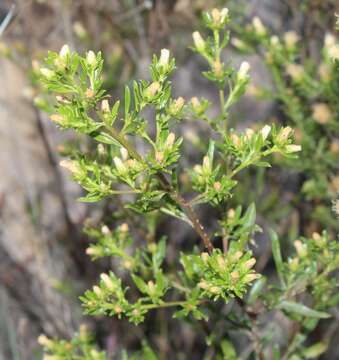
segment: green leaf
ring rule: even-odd
[[[249,295],[247,301],[248,304],[253,304],[260,294],[262,290],[266,284],[267,281],[265,277],[263,276],[257,280],[255,282],[250,290]]]
[[[303,356],[307,359],[312,359],[317,358],[327,350],[328,346],[329,345],[323,342],[319,342],[315,344],[302,351]]]
[[[293,313],[307,317],[311,317],[316,318],[323,319],[331,317],[331,315],[327,313],[320,311],[315,310],[308,307],[302,304],[290,301],[282,301],[278,306],[277,308],[280,309],[284,310],[288,312]]]
[[[225,359],[233,360],[237,359],[237,357],[235,349],[233,345],[230,341],[226,340],[222,340],[221,345],[222,352]]]
[[[113,145],[120,147],[120,145],[113,137],[108,134],[104,132],[101,133],[97,135],[93,138],[99,142],[106,144]]]
[[[253,202],[248,208],[241,222],[242,224],[242,230],[245,231],[251,231],[251,230],[255,224],[256,216],[256,210],[255,205]]]
[[[147,294],[148,292],[148,288],[146,284],[143,280],[143,279],[138,276],[134,274],[130,275],[132,276],[133,281],[138,288],[142,293]]]
[[[143,360],[158,360],[157,356],[155,354],[152,349],[148,346],[148,344],[144,342],[143,345]]]
[[[131,99],[130,90],[128,86],[125,86],[125,90],[124,94],[125,102],[124,108],[125,114],[125,118],[127,118],[129,112],[131,101]]]
[[[284,266],[281,254],[280,244],[277,233],[273,230],[269,228],[269,232],[272,244],[272,251],[275,264],[278,275],[281,282],[285,287],[285,282],[283,272]]]

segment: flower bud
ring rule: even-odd
[[[257,35],[262,36],[266,34],[266,29],[263,24],[259,17],[254,17],[252,23],[254,30],[255,31]]]
[[[123,267],[127,270],[131,270],[133,267],[133,262],[130,260],[125,260],[123,263]]]
[[[199,288],[206,290],[208,288],[208,284],[207,282],[203,280],[204,281],[202,281],[197,284]]]
[[[213,65],[213,69],[216,76],[220,76],[222,73],[222,65],[219,59],[218,59],[214,61]]]
[[[331,110],[327,104],[323,103],[317,103],[312,106],[312,116],[316,122],[323,125],[328,123],[332,118],[333,120],[333,115]]]
[[[47,348],[51,348],[53,345],[53,341],[46,336],[47,335],[41,334],[38,338],[37,340],[40,345]]]
[[[150,99],[154,98],[154,97],[158,92],[160,90],[161,86],[159,82],[154,82],[149,85],[149,87],[145,90],[145,94],[146,98]]]
[[[239,279],[239,272],[237,271],[232,271],[230,275],[232,280],[235,281]]]
[[[55,72],[47,68],[42,68],[41,67],[40,72],[46,79],[50,79],[54,77],[55,76]]]
[[[67,59],[70,55],[70,49],[68,45],[66,44],[64,45],[63,45],[59,53],[60,58],[65,59]]]
[[[298,41],[299,41],[299,37],[297,33],[294,31],[289,31],[284,34],[284,40],[287,47],[288,48],[294,48]]]
[[[127,167],[125,165],[119,157],[114,157],[113,160],[117,170],[121,175],[122,173],[122,175],[127,173],[128,171]]]
[[[249,283],[260,277],[260,275],[258,274],[252,274],[254,273],[245,275],[245,278],[244,276],[243,280],[245,283]]]
[[[77,176],[77,175],[81,175],[82,171],[80,166],[79,165],[76,161],[68,160],[63,160],[59,163],[61,167],[63,167],[69,171],[74,175]]]
[[[162,67],[167,67],[169,62],[170,52],[168,49],[163,49],[162,48],[161,53],[159,61],[159,65],[164,66]]]
[[[271,131],[271,126],[267,125],[265,125],[261,130],[261,132],[263,140],[266,140],[268,136]]]
[[[116,314],[118,314],[122,313],[123,309],[122,310],[121,306],[117,305],[115,305],[113,309]]]
[[[124,161],[126,161],[128,158],[128,154],[129,156],[127,149],[123,147],[121,147],[120,150],[121,156]]]
[[[201,104],[198,98],[197,97],[193,97],[191,100],[191,104],[193,109],[196,113],[199,113],[200,112]]]
[[[173,101],[170,107],[170,113],[174,115],[175,116],[179,114],[183,108],[185,101],[182,97],[180,97]]]
[[[329,33],[328,33],[325,35],[324,42],[325,47],[329,48],[335,45],[336,43],[336,39],[333,34]]]
[[[201,252],[201,258],[204,263],[208,263],[207,262],[209,258],[209,254],[207,252],[203,252],[202,254]]]
[[[244,267],[248,269],[250,269],[255,265],[256,261],[256,259],[254,258],[252,258],[248,260],[244,263]]]
[[[301,151],[302,149],[300,145],[292,144],[290,145],[286,145],[285,149],[287,153],[292,153]]]
[[[101,109],[103,113],[109,113],[110,111],[109,101],[106,99],[104,99],[101,104]]]
[[[109,290],[114,290],[115,286],[111,279],[107,274],[103,273],[100,276],[101,279],[105,285]]]
[[[198,31],[197,31],[192,34],[194,43],[197,50],[201,52],[204,51],[205,47],[205,42],[201,35]]]
[[[241,40],[238,38],[232,38],[231,40],[231,44],[236,48],[239,50],[241,50],[245,51],[247,48],[247,47],[246,43]]]
[[[288,65],[287,63],[286,70],[287,74],[295,81],[297,81],[297,82],[302,80],[305,74],[304,69],[301,65],[297,64],[289,63]]]
[[[299,260],[298,258],[294,258],[289,262],[289,266],[292,271],[297,271],[299,264]]]
[[[93,90],[88,88],[85,93],[86,98],[90,98],[94,97],[95,93]]]
[[[216,286],[212,286],[209,290],[212,294],[219,294],[221,292],[220,288]]]
[[[58,124],[60,124],[64,121],[64,117],[62,115],[58,114],[52,114],[51,116],[50,114],[50,119],[54,122]]]
[[[175,134],[171,132],[168,136],[166,140],[166,146],[170,148],[173,146],[175,139]]]
[[[90,247],[86,249],[86,254],[90,256],[96,256],[100,255],[100,251],[97,251],[99,250],[93,247]]]
[[[204,156],[203,159],[203,163],[202,168],[204,172],[209,173],[211,170],[211,165],[210,160],[208,156]]]
[[[97,62],[96,56],[94,52],[92,51],[88,51],[86,57],[86,61],[88,65],[92,67],[96,66]]]
[[[129,227],[127,223],[124,223],[120,225],[119,228],[120,231],[126,233],[129,231]]]
[[[193,168],[194,172],[200,175],[202,174],[202,166],[197,164],[197,166],[196,164]]]
[[[218,181],[214,183],[213,185],[214,191],[215,189],[218,193],[222,188],[222,184]]]
[[[101,228],[101,233],[104,235],[110,235],[111,233],[111,232],[108,227],[107,225],[103,225]]]
[[[241,251],[236,251],[235,253],[230,256],[230,258],[231,262],[235,262],[241,258],[243,254]]]
[[[103,294],[102,291],[99,286],[95,285],[93,287],[93,292],[99,297]]]
[[[296,240],[295,242],[294,240],[294,245],[296,249],[297,253],[299,257],[303,257],[307,255],[307,251],[306,247],[300,240]]]
[[[243,80],[247,78],[248,76],[248,72],[250,68],[250,64],[247,62],[245,61],[241,63],[239,70],[237,75],[239,80]]]
[[[151,281],[148,281],[147,285],[148,289],[150,295],[154,295],[156,291],[155,285],[153,281],[149,280]]]
[[[279,38],[275,35],[270,38],[270,43],[272,47],[277,47],[280,43]]]
[[[235,215],[236,214],[234,209],[232,208],[228,210],[227,214],[227,218],[230,219],[234,219]]]
[[[293,131],[291,127],[288,126],[282,129],[281,130],[277,138],[277,141],[280,143],[285,143],[288,139],[292,131]]]
[[[162,163],[164,159],[164,153],[161,151],[156,151],[155,154],[155,158],[158,163]]]
[[[226,264],[223,256],[221,255],[220,254],[217,258],[217,262],[220,269],[223,270],[225,269]]]
[[[234,133],[231,133],[230,138],[235,148],[239,148],[241,145],[241,141],[238,135]]]
[[[249,140],[253,137],[254,133],[253,129],[248,128],[246,129],[245,130],[245,134],[247,139]]]

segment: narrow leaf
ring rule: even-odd
[[[308,307],[302,304],[290,301],[283,301],[279,304],[278,308],[286,311],[292,313],[308,317],[319,318],[323,319],[331,317],[331,315],[327,313],[320,311],[315,310]]]
[[[278,275],[281,282],[281,283],[285,285],[285,282],[283,272],[284,266],[281,254],[280,244],[277,233],[274,230],[270,229],[269,232],[272,244],[272,251],[275,264]]]

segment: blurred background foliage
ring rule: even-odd
[[[208,82],[197,75],[204,67],[204,63],[195,57],[189,49],[192,31],[201,27],[200,12],[216,7],[228,7],[232,16],[232,36],[238,40],[226,54],[226,58],[238,63],[245,59],[251,63],[252,84],[241,102],[232,112],[232,128],[258,127],[265,122],[275,122],[298,129],[295,136],[304,149],[298,161],[287,162],[277,157],[271,169],[247,170],[242,174],[239,189],[230,204],[247,206],[254,201],[257,205],[257,221],[263,229],[275,228],[284,242],[284,257],[288,256],[293,241],[300,236],[308,236],[326,229],[333,238],[338,230],[338,222],[332,210],[339,188],[338,162],[339,136],[338,72],[331,72],[325,41],[332,41],[328,34],[335,36],[335,12],[339,12],[338,2],[334,0],[250,0],[219,1],[209,0],[145,0],[35,0],[3,0],[0,4],[0,76],[1,80],[0,101],[1,166],[0,195],[0,359],[33,359],[41,356],[36,340],[41,331],[51,336],[70,337],[82,322],[88,323],[102,347],[112,354],[123,348],[139,350],[141,340],[147,337],[162,359],[183,359],[185,354],[191,353],[193,358],[213,358],[211,354],[201,354],[205,341],[203,336],[196,336],[194,328],[184,323],[177,329],[178,323],[167,317],[165,312],[159,311],[138,328],[112,319],[95,320],[82,317],[77,297],[92,284],[99,273],[116,265],[108,261],[90,262],[85,252],[90,241],[81,229],[84,220],[90,218],[91,223],[112,225],[125,216],[117,202],[102,201],[99,205],[78,204],[74,200],[81,195],[80,189],[70,182],[58,166],[59,159],[72,153],[74,146],[94,153],[98,151],[95,144],[80,136],[68,133],[59,133],[36,106],[44,107],[43,97],[36,98],[39,89],[33,73],[49,49],[58,51],[65,42],[81,53],[89,49],[102,51],[105,62],[104,85],[113,99],[121,94],[124,84],[129,84],[136,78],[147,78],[147,68],[152,55],[165,47],[170,48],[181,67],[173,78],[175,94],[186,97],[202,96],[217,105],[218,94]],[[152,236],[159,236],[165,233],[174,240],[169,245],[169,261],[176,254],[175,247],[183,247],[197,239],[190,229],[170,219],[154,228],[156,221],[150,215],[148,227]],[[202,123],[191,123],[181,126],[189,161],[193,164],[207,151],[199,139],[210,135]],[[256,253],[258,268],[269,275],[273,263],[270,241],[258,233]],[[325,326],[333,338],[325,359],[336,359],[339,355],[335,345],[338,340],[338,317]],[[298,41],[289,52],[272,52],[272,47],[286,42],[286,32],[295,31]],[[262,36],[255,33],[252,21],[258,15],[268,32]],[[213,209],[201,209],[208,221],[213,217]],[[296,73],[301,65],[303,74]],[[308,81],[298,81],[299,75]],[[313,334],[316,339],[321,329]]]

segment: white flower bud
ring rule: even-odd
[[[86,60],[87,64],[91,66],[95,66],[97,62],[95,53],[92,51],[88,51],[86,56]]]
[[[104,99],[101,104],[101,109],[103,113],[107,113],[111,111],[110,110],[109,101],[106,99]]]
[[[263,24],[259,17],[254,17],[252,22],[254,29],[254,30],[257,34],[257,35],[261,36],[266,34],[266,29]]]
[[[61,167],[63,167],[69,171],[74,175],[80,175],[82,171],[79,165],[76,161],[68,160],[63,160],[59,163]]]
[[[103,225],[101,228],[101,233],[104,235],[109,235],[111,233],[107,225]]]
[[[63,45],[59,53],[59,55],[62,59],[66,59],[70,54],[70,49],[68,45],[66,44],[64,45]]]
[[[94,287],[93,285],[93,291],[99,298],[102,294],[102,291],[99,286],[95,285]]]
[[[245,61],[241,63],[238,73],[238,76],[239,80],[243,80],[244,79],[248,76],[248,72],[250,68],[250,64],[247,62]]]
[[[298,64],[289,63],[286,67],[286,71],[287,73],[293,80],[298,81],[302,80],[302,79],[304,75],[304,70],[302,66]]]
[[[107,274],[103,273],[100,276],[101,279],[104,283],[108,289],[113,290],[114,290],[115,287],[114,284],[111,279]]]
[[[159,62],[159,64],[164,67],[166,67],[167,66],[169,62],[170,52],[168,49],[163,49],[162,48],[160,57]]]
[[[264,141],[265,140],[266,140],[271,130],[271,126],[267,125],[266,125],[261,129],[261,133]]]
[[[294,31],[289,31],[284,34],[284,39],[285,43],[288,48],[292,48],[295,47],[295,46],[299,40],[299,38],[298,34]]]
[[[329,48],[335,45],[336,44],[336,40],[333,34],[329,33],[328,32],[325,36],[324,43],[325,47]]]
[[[171,132],[168,136],[166,140],[166,146],[168,147],[172,147],[174,143],[175,139],[175,134]]]
[[[129,156],[127,149],[123,147],[121,147],[120,150],[121,156],[124,161],[126,161],[128,158],[128,154]]]
[[[203,51],[205,48],[205,42],[201,35],[198,31],[197,31],[192,34],[194,43],[198,51]]]
[[[42,68],[41,67],[40,72],[45,78],[50,79],[55,76],[55,72],[47,68]]]
[[[275,35],[270,38],[270,43],[273,47],[277,47],[278,46],[280,42],[278,37]]]
[[[327,124],[333,117],[332,111],[326,103],[315,103],[312,107],[312,115],[315,121],[320,124]]]
[[[286,145],[285,149],[287,153],[292,153],[301,151],[302,149],[300,145],[292,144],[290,145]]]
[[[127,172],[127,168],[120,158],[118,157],[114,157],[113,160],[117,170],[120,174],[123,174]]]

